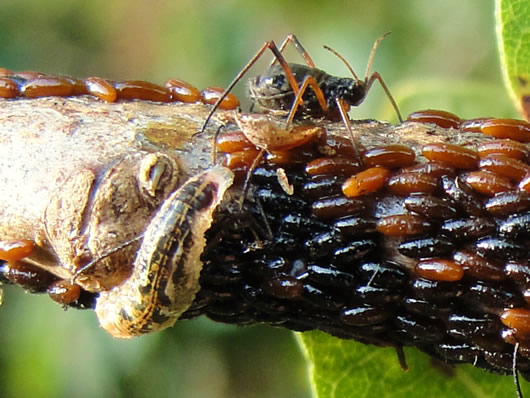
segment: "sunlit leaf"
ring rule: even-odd
[[[409,370],[404,372],[400,366],[394,349],[374,347],[351,341],[335,338],[321,332],[308,332],[299,335],[308,358],[312,362],[311,376],[316,398],[340,398],[389,397],[396,398],[435,397],[439,398],[456,397],[511,398],[515,397],[515,388],[511,377],[492,374],[469,365],[449,366],[435,360],[413,348],[406,348],[405,352]],[[530,385],[522,380],[523,393],[530,394]]]
[[[526,0],[497,0],[496,6],[497,30],[497,35],[501,64],[506,84],[514,102],[521,113],[527,120],[530,120],[530,1]]]

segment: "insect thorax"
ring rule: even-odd
[[[284,71],[280,65],[274,65],[262,74],[248,80],[248,88],[249,96],[253,102],[265,110],[271,112],[289,111],[292,107],[295,96],[294,91],[290,84]],[[318,69],[310,68],[304,65],[294,64],[289,64],[296,80],[300,86],[307,75],[311,75],[316,79],[319,84],[330,76]],[[319,105],[313,91],[309,88],[303,96],[305,103],[301,109],[304,114],[310,114],[319,113]]]
[[[364,82],[360,82],[350,78],[342,78],[329,75],[322,70],[299,64],[289,64],[297,82],[300,87],[307,76],[313,76],[323,93],[329,110],[324,112],[312,88],[308,87],[303,96],[304,104],[300,106],[298,115],[308,115],[314,117],[331,116],[338,113],[336,99],[339,98],[354,106],[358,105],[363,101],[365,94],[365,87]],[[263,74],[250,79],[248,83],[249,96],[253,102],[268,112],[288,112],[293,105],[295,94],[281,65],[274,65]]]

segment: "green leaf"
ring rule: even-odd
[[[530,120],[530,0],[497,0],[496,5],[497,35],[501,64],[505,81],[509,91],[515,104],[525,119]]]
[[[353,341],[335,338],[323,332],[307,332],[298,335],[308,358],[312,362],[311,378],[316,398],[337,398],[390,397],[394,398],[435,397],[439,398],[450,397],[459,397],[512,398],[516,396],[512,377],[493,374],[469,365],[459,365],[454,368],[434,360],[414,348],[405,348],[406,359],[409,367],[409,371],[403,371],[399,364],[396,353],[393,348],[383,348],[366,345]],[[530,385],[523,380],[521,381],[523,393],[530,394]]]

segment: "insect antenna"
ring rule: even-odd
[[[356,158],[362,163],[362,157],[358,149],[356,140],[353,133],[348,115],[348,110],[347,105],[341,98],[336,98],[337,106],[342,120],[348,131],[352,145],[352,147],[354,150]],[[361,82],[361,81],[353,69],[351,65],[342,55],[332,48],[326,45],[322,46],[327,50],[331,52],[339,58],[345,65],[357,82]]]
[[[349,63],[345,59],[342,55],[341,55],[335,50],[328,46],[324,46],[325,49],[335,54],[338,58],[342,60],[352,74],[356,81],[364,83],[365,95],[370,89],[374,81],[378,80],[382,87],[385,93],[396,113],[400,122],[402,123],[403,119],[399,110],[398,106],[381,76],[378,72],[374,72],[370,75],[371,68],[376,51],[381,41],[392,32],[387,32],[376,40],[372,48],[367,65],[364,80],[360,80]]]
[[[377,38],[372,48],[368,61],[366,68],[365,75],[365,79],[364,77],[365,82],[368,81],[370,74],[371,67],[375,56],[376,51],[381,41],[389,35],[392,33],[388,32]]]
[[[356,81],[360,81],[359,77],[357,75],[353,69],[353,68],[349,63],[342,55],[332,48],[326,45],[322,46],[327,50],[331,52],[339,58],[344,63],[355,79]]]

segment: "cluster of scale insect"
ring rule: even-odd
[[[16,72],[6,69],[0,68],[0,98],[35,98],[51,96],[67,97],[87,95],[106,102],[114,102],[118,100],[145,100],[164,103],[173,102],[214,104],[223,93],[223,89],[212,87],[205,88],[201,91],[187,82],[177,79],[169,79],[163,86],[146,81],[132,80],[116,82],[98,77],[90,77],[83,79],[66,76],[52,76],[37,72]],[[223,99],[219,106],[222,109],[236,109],[239,105],[239,101],[236,96],[230,94]]]
[[[251,171],[249,191],[241,216],[227,215],[220,230],[214,227],[210,233],[224,243],[203,254],[205,265],[201,281],[203,288],[185,318],[205,314],[218,321],[242,324],[262,322],[298,330],[320,329],[336,336],[374,344],[396,346],[413,345],[448,363],[469,363],[499,373],[512,373],[514,344],[519,343],[518,370],[527,377],[530,372],[530,268],[527,257],[528,229],[530,222],[529,155],[526,142],[530,141],[530,125],[524,121],[488,118],[464,120],[442,111],[420,111],[409,116],[409,122],[425,123],[491,136],[474,148],[439,142],[412,148],[400,144],[360,149],[361,158],[357,160],[350,140],[334,135],[319,135],[295,148],[269,150],[256,168],[252,170],[254,160],[260,151],[238,130],[220,135],[218,144],[226,165],[233,170],[241,183]],[[279,168],[285,171],[294,193],[290,195],[278,181]]]

